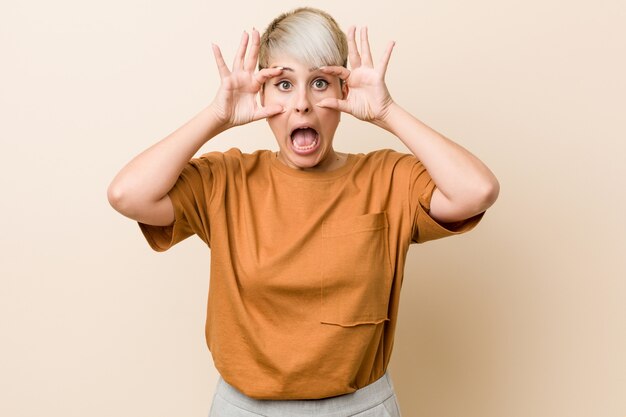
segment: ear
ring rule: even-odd
[[[261,106],[264,106],[264,96],[265,84],[263,84],[260,89],[259,94],[260,102]]]
[[[342,94],[342,99],[344,100],[346,99],[349,92],[349,88],[346,81],[342,81],[342,88],[341,86]]]

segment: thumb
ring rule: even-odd
[[[351,110],[346,100],[342,100],[334,98],[326,98],[316,104],[318,107],[333,109],[352,114],[351,113]]]
[[[275,104],[264,107],[260,107],[253,116],[253,121],[256,121],[265,118],[271,117],[284,112],[284,108],[281,105]]]

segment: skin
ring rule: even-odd
[[[321,171],[339,168],[345,161],[345,155],[333,150],[333,138],[342,111],[384,129],[398,137],[425,166],[437,186],[431,199],[430,216],[443,223],[462,221],[486,210],[497,198],[499,185],[493,173],[477,158],[462,147],[427,126],[396,104],[391,97],[384,80],[394,43],[390,43],[377,65],[373,64],[366,27],[360,31],[360,51],[355,38],[356,28],[352,26],[347,32],[350,70],[343,67],[324,67],[312,70],[287,56],[273,57],[271,65],[276,66],[255,72],[258,59],[260,36],[254,29],[251,37],[244,31],[231,69],[227,66],[217,45],[212,46],[221,81],[220,87],[212,103],[174,132],[133,158],[115,177],[108,189],[109,202],[117,211],[134,220],[153,225],[171,225],[174,220],[174,209],[168,194],[186,164],[206,142],[225,130],[262,119],[267,118],[279,146],[279,160],[292,168]],[[320,146],[313,154],[305,156],[299,155],[290,147],[289,131],[300,123],[312,124],[320,134]],[[330,87],[321,91],[315,81],[324,76]],[[276,82],[289,81],[277,89]],[[339,79],[344,80],[344,86],[340,87]],[[259,94],[261,105],[256,101]]]
[[[270,68],[279,67],[283,69],[280,75],[269,80],[265,83],[261,96],[261,103],[265,105],[280,105],[285,111],[267,119],[279,147],[278,157],[279,161],[292,168],[313,171],[324,171],[336,169],[345,162],[346,155],[335,152],[333,145],[333,140],[335,132],[340,120],[340,112],[335,109],[317,106],[318,103],[326,99],[342,99],[347,93],[347,87],[341,85],[340,79],[336,76],[315,68],[310,68],[304,63],[298,61],[289,56],[284,55],[271,58]],[[313,153],[303,155],[294,148],[291,138],[291,133],[295,127],[303,125],[314,128],[318,133],[318,145]]]

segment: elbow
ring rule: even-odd
[[[437,220],[446,223],[452,223],[466,220],[485,212],[488,208],[492,206],[499,196],[500,187],[499,183],[494,176],[491,180],[472,184],[464,189],[462,195],[457,195],[455,199],[450,199],[443,194],[440,190],[434,190],[439,193],[431,199],[430,214]]]
[[[123,198],[123,193],[121,189],[115,183],[111,183],[107,189],[107,198],[110,205],[115,209],[119,211],[118,209],[121,205]]]
[[[484,184],[477,193],[477,212],[482,212],[486,210],[494,204],[497,199],[499,195],[500,189],[500,185],[497,179],[494,176],[492,179]]]
[[[128,217],[128,210],[129,206],[128,201],[128,193],[124,189],[124,188],[114,181],[109,186],[107,189],[107,197],[108,201],[112,208],[113,208],[120,213]]]
[[[494,178],[476,185],[467,191],[465,197],[459,205],[463,214],[463,218],[468,218],[484,212],[494,204],[498,197],[500,189],[499,182]]]
[[[157,217],[164,209],[159,208],[160,200],[152,200],[146,197],[138,190],[133,187],[129,187],[127,183],[123,183],[114,180],[107,189],[107,198],[111,207],[124,216],[133,220],[143,222],[160,222],[149,224],[162,225],[167,225],[173,223],[173,211],[171,221],[168,216],[166,221]]]

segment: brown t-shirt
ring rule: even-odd
[[[211,262],[206,327],[206,340],[216,368],[227,382],[248,396],[259,399],[316,399],[350,393],[375,381],[386,372],[392,350],[405,260],[409,245],[469,231],[481,220],[483,213],[447,229],[428,216],[428,208],[435,185],[422,164],[412,155],[386,150],[362,154],[349,154],[343,167],[329,172],[315,172],[292,169],[278,160],[275,153],[265,150],[243,155],[237,148],[224,152],[212,152],[190,161],[169,193],[175,210],[175,221],[172,226],[162,227],[139,224],[153,250],[163,251],[195,233],[210,247]]]

